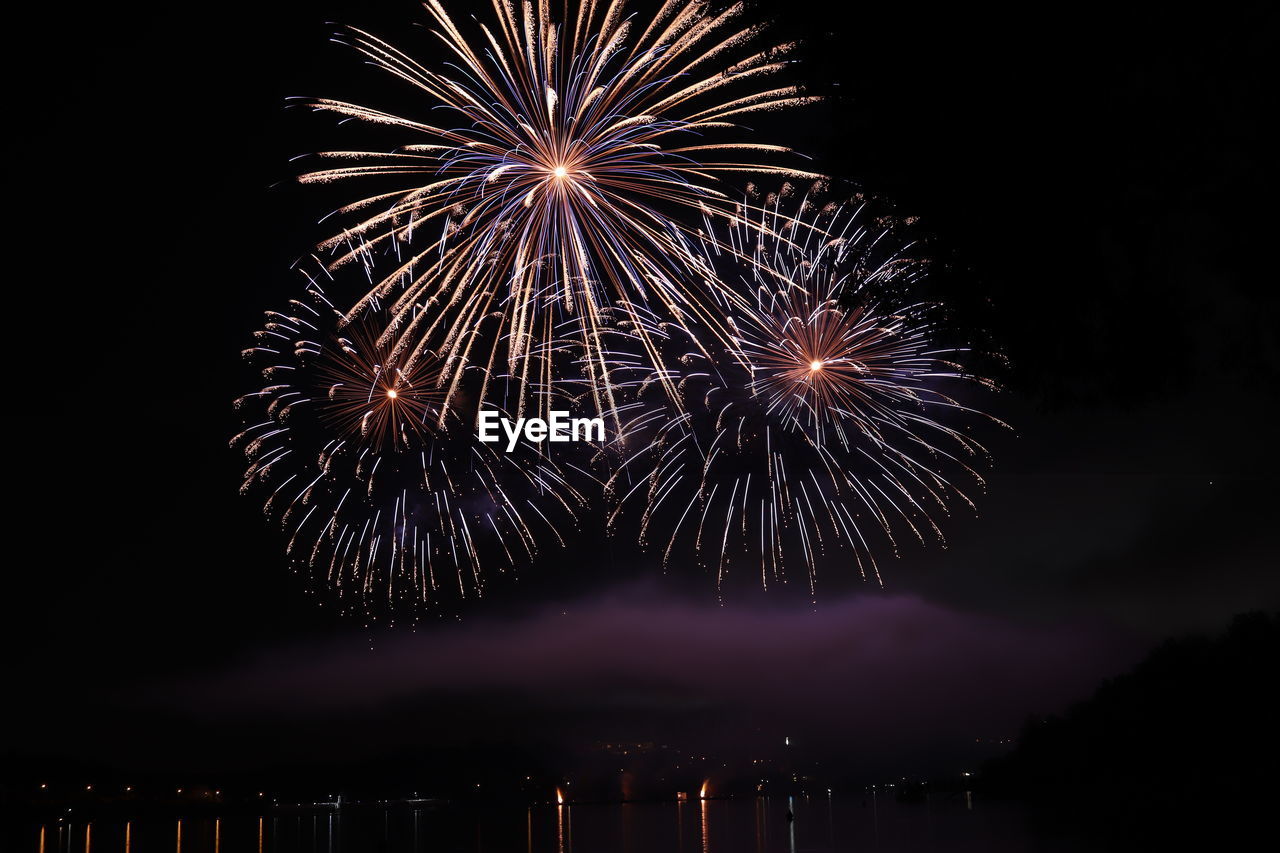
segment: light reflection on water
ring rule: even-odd
[[[38,853],[252,853],[414,853],[443,850],[465,853],[729,853],[827,853],[868,850],[895,853],[923,851],[982,851],[988,853],[1072,850],[1064,841],[1039,838],[1017,806],[975,801],[967,794],[931,795],[925,802],[906,804],[871,795],[768,797],[752,799],[613,804],[571,804],[483,808],[348,808],[327,811],[171,819],[97,820],[90,823],[54,823],[33,827],[30,848]]]

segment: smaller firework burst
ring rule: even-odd
[[[340,316],[314,278],[303,298],[292,300],[286,312],[272,312],[247,356],[263,366],[264,388],[237,401],[247,425],[232,441],[249,459],[241,490],[262,496],[266,513],[284,530],[287,555],[321,593],[336,600],[343,609],[370,618],[417,612],[445,601],[482,595],[494,577],[529,565],[546,546],[562,546],[575,527],[584,498],[553,461],[527,447],[504,454],[476,441],[470,425],[455,412],[440,410],[440,373],[430,352],[405,365],[379,344],[372,330],[381,319],[377,314],[340,328]]]
[[[818,210],[807,202],[774,198],[762,210],[763,221],[705,241],[709,263],[752,296],[752,309],[732,315],[743,361],[729,355],[708,359],[688,346],[667,378],[681,388],[685,404],[676,410],[650,394],[652,377],[633,381],[624,423],[613,444],[619,460],[607,485],[615,505],[609,522],[615,530],[638,513],[639,541],[659,545],[667,565],[689,552],[723,584],[729,573],[749,571],[766,586],[788,580],[787,560],[798,554],[814,591],[822,555],[849,554],[860,576],[880,581],[876,535],[895,553],[900,529],[919,541],[944,540],[940,522],[956,503],[973,508],[969,491],[983,484],[975,465],[987,452],[964,431],[976,413],[954,395],[960,388],[986,384],[956,363],[962,352],[939,345],[930,305],[903,300],[924,271],[884,227],[865,225],[856,211],[832,207]],[[667,335],[678,350],[681,336],[668,323]],[[787,203],[802,212],[784,214]]]

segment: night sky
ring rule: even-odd
[[[886,588],[833,583],[808,596],[737,594],[721,606],[706,579],[664,576],[626,540],[545,561],[465,612],[386,630],[339,616],[291,576],[257,503],[238,494],[241,457],[226,446],[238,423],[230,401],[256,386],[239,354],[262,312],[295,292],[289,265],[317,237],[325,193],[291,185],[289,156],[359,138],[284,103],[287,95],[349,96],[394,105],[401,92],[328,38],[331,21],[359,24],[403,44],[431,50],[410,0],[351,2],[92,7],[40,22],[10,110],[11,174],[22,194],[9,233],[10,506],[4,592],[6,643],[4,751],[156,769],[273,767],[307,753],[321,734],[339,759],[513,737],[577,750],[598,737],[675,738],[741,750],[786,732],[879,768],[934,768],[971,740],[1013,737],[1028,715],[1059,711],[1171,634],[1220,628],[1234,613],[1280,606],[1276,553],[1277,294],[1261,126],[1276,108],[1263,72],[1276,20],[1263,4],[1139,12],[1090,3],[998,13],[959,3],[940,13],[900,3],[856,4],[835,17],[813,4],[763,2],[756,12],[806,43],[796,75],[829,100],[784,124],[787,139],[824,171],[920,220],[934,264],[932,292],[951,307],[957,332],[1009,357],[988,409],[1016,428],[983,436],[996,459],[978,515],[950,518],[948,550],[912,548],[885,564]]]

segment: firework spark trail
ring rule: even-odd
[[[944,540],[939,520],[956,504],[974,507],[968,491],[983,484],[974,463],[987,457],[984,448],[951,422],[982,416],[942,389],[990,384],[964,371],[954,360],[963,353],[937,345],[930,305],[900,301],[895,294],[911,288],[923,271],[886,229],[868,226],[856,211],[775,197],[755,214],[763,221],[737,224],[703,244],[710,259],[751,298],[751,309],[730,316],[749,368],[730,358],[708,360],[686,348],[676,382],[685,398],[682,410],[648,394],[653,378],[619,381],[630,388],[613,449],[613,472],[606,486],[613,503],[609,524],[615,531],[637,514],[636,533],[642,544],[659,544],[666,564],[683,542],[723,585],[728,573],[748,568],[766,586],[788,580],[787,557],[798,552],[813,593],[819,555],[838,550],[850,553],[862,578],[882,582],[876,556],[880,537],[895,554],[899,530],[920,541]],[[644,369],[638,358],[630,373]]]
[[[673,213],[694,214],[697,220],[731,219],[739,215],[717,180],[738,173],[817,177],[803,171],[754,161],[788,152],[782,145],[717,139],[745,116],[813,101],[791,86],[771,85],[791,46],[750,49],[761,27],[741,24],[741,2],[717,13],[701,0],[667,0],[648,24],[626,12],[626,2],[570,2],[566,21],[556,23],[545,0],[523,3],[494,0],[491,19],[470,39],[439,2],[427,0],[434,33],[453,60],[444,71],[429,69],[404,52],[362,30],[351,29],[342,38],[374,64],[422,93],[425,112],[442,109],[459,119],[452,127],[324,98],[307,102],[315,109],[408,131],[420,138],[392,152],[334,151],[320,155],[353,163],[302,174],[305,184],[376,178],[399,185],[346,204],[338,213],[350,223],[320,245],[337,267],[382,253],[399,259],[344,315],[348,322],[385,299],[390,318],[378,341],[408,371],[431,340],[444,372],[442,413],[453,405],[468,365],[499,362],[518,385],[517,414],[532,400],[545,411],[551,371],[531,355],[551,342],[565,318],[575,318],[587,383],[597,412],[617,407],[604,376],[611,370],[602,342],[613,327],[626,327],[672,399],[679,397],[662,370],[662,341],[652,337],[642,309],[651,305],[685,327],[698,330],[693,344],[705,352],[704,338],[730,349],[735,338],[724,317],[725,305],[746,308],[741,295],[700,270],[699,230],[671,226]],[[478,322],[496,316],[502,333],[479,339],[473,332]]]
[[[533,453],[500,454],[475,441],[468,426],[452,416],[440,417],[439,365],[425,358],[403,368],[389,348],[376,343],[382,318],[374,307],[368,322],[357,321],[337,330],[341,317],[313,277],[304,298],[291,300],[287,312],[271,312],[247,356],[263,368],[264,388],[237,401],[248,426],[232,440],[249,458],[241,491],[263,495],[265,512],[283,527],[290,559],[316,582],[333,591],[345,609],[373,618],[435,604],[448,598],[482,595],[491,575],[517,569],[534,559],[545,544],[564,546],[564,536],[575,527],[584,496],[553,461]]]

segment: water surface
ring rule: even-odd
[[[990,853],[1078,850],[1082,847],[1046,834],[1015,804],[982,802],[967,794],[932,794],[922,803],[901,803],[883,795],[846,795],[647,803],[472,807],[443,806],[431,808],[353,806],[335,810],[177,819],[97,820],[90,823],[62,822],[33,827],[29,850],[35,853],[150,853],[157,850],[184,853],[476,853],[823,853],[827,851],[882,851],[886,853],[914,853],[918,851],[984,851]]]

